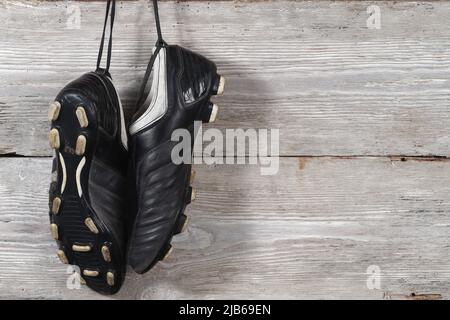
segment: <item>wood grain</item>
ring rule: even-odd
[[[437,297],[450,298],[448,248],[450,244],[449,161],[428,161],[360,158],[338,159],[326,158],[283,158],[278,175],[267,177],[260,176],[258,166],[197,166],[197,176],[194,185],[198,190],[197,200],[188,210],[192,222],[186,233],[176,237],[174,254],[143,277],[130,271],[123,289],[115,298],[127,299],[208,298],[234,299],[239,298],[255,299],[344,298],[409,298],[413,292],[419,297]],[[47,193],[50,165],[50,159],[14,159],[0,159],[0,298],[104,299],[88,289],[70,290],[66,288],[66,267],[60,263],[56,255],[56,246],[50,238],[48,218]],[[381,269],[381,290],[368,290],[366,269],[373,264]]]
[[[448,178],[450,171],[450,133],[448,99],[450,95],[450,42],[448,38],[450,2],[376,1],[381,10],[381,30],[367,29],[367,8],[373,1],[269,1],[163,1],[161,10],[164,32],[168,41],[188,47],[214,60],[228,81],[226,95],[215,100],[222,107],[215,128],[280,128],[280,172],[273,176],[261,176],[259,166],[198,166],[195,186],[198,190],[197,200],[188,210],[192,222],[187,233],[175,237],[173,255],[143,277],[129,270],[125,286],[114,299],[220,299],[304,299],[320,298],[429,299],[450,298],[448,250],[449,246],[450,207]],[[0,1],[0,155],[17,154],[44,158],[0,158],[0,299],[107,299],[86,288],[67,290],[67,268],[59,262],[49,229],[47,199],[50,166],[47,113],[48,104],[66,83],[94,68],[104,12],[104,2],[71,2],[81,9],[81,29],[68,29],[68,3],[64,1]],[[137,91],[155,39],[151,6],[145,1],[121,1],[116,24],[112,73],[119,89],[129,118]],[[370,265],[381,269],[381,289],[369,290],[366,285]]]
[[[215,101],[222,107],[216,128],[280,128],[281,155],[429,155],[450,156],[449,98],[450,94],[450,75],[449,2],[376,2],[381,10],[381,30],[368,29],[366,23],[368,16],[366,9],[372,1],[312,2],[295,1],[247,2],[213,1],[178,2],[161,2],[163,27],[167,40],[193,49],[216,61],[220,70],[228,78],[226,95]],[[38,156],[51,155],[47,144],[48,124],[46,119],[47,107],[60,89],[72,79],[94,68],[104,12],[104,2],[74,2],[81,8],[81,29],[68,29],[67,1],[2,1],[0,7],[0,111],[0,154],[11,153]],[[114,38],[114,58],[112,71],[129,116],[155,37],[151,7],[144,1],[120,2]]]

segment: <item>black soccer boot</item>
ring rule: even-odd
[[[80,275],[89,287],[103,294],[115,294],[120,288],[124,278],[125,268],[126,232],[124,219],[125,213],[127,154],[127,134],[120,99],[109,74],[109,69],[112,45],[110,37],[107,66],[105,70],[100,68],[105,33],[104,29],[98,58],[97,70],[86,74],[67,85],[58,95],[50,107],[49,118],[51,122],[50,145],[56,151],[50,191],[50,216],[52,237],[56,240],[59,248],[57,254],[63,263],[77,265],[80,269]],[[115,9],[115,1],[108,0],[105,27],[111,10],[111,33],[113,28]]]
[[[219,75],[215,64],[200,55],[176,45],[168,45],[162,40],[158,12],[157,1],[153,0],[158,32],[158,41],[144,79],[137,105],[138,109],[129,128],[130,138],[130,171],[134,179],[132,186],[135,199],[136,216],[132,227],[129,245],[128,260],[133,269],[139,273],[144,273],[160,260],[164,259],[171,251],[171,241],[173,236],[183,231],[187,224],[187,218],[184,212],[186,207],[196,195],[190,185],[191,173],[191,163],[175,164],[170,157],[176,142],[170,140],[175,129],[186,129],[191,133],[191,148],[194,142],[194,121],[213,122],[217,116],[218,107],[210,101],[211,97],[222,93],[224,88],[224,78]],[[144,96],[145,88],[150,85],[151,90]],[[147,83],[153,73],[151,84]]]

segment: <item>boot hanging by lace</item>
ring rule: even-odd
[[[158,5],[158,0],[153,0],[154,13],[157,33],[158,38],[155,46],[156,48],[152,55],[147,67],[146,71],[139,93],[136,105],[136,111],[140,106],[143,101],[146,85],[149,79],[157,56],[158,56],[159,52],[163,47],[167,46],[167,43],[163,40],[160,22],[159,12]]]
[[[112,36],[115,17],[116,4],[116,0],[108,0],[107,5],[104,26],[100,46],[98,55],[97,66],[97,72],[101,71],[108,75],[109,75],[109,71],[110,67],[112,51]],[[109,17],[110,15],[110,35],[109,39],[107,57],[107,62],[105,70],[100,67],[103,54],[104,44]]]

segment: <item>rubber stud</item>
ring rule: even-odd
[[[113,272],[107,272],[107,282],[109,286],[114,286],[115,282],[115,277]]]
[[[61,104],[57,101],[55,101],[50,104],[48,115],[48,119],[51,121],[54,121],[58,119],[60,112],[61,108]]]
[[[95,270],[91,270],[87,269],[83,270],[83,272],[84,277],[85,276],[92,277],[97,277],[99,274],[99,272]]]
[[[52,238],[55,240],[58,240],[59,236],[58,231],[58,226],[55,224],[51,224],[51,226],[50,226]]]
[[[57,254],[60,260],[63,264],[69,264],[69,261],[63,250],[59,250],[58,249]]]
[[[209,123],[212,123],[216,121],[217,120],[217,116],[219,111],[219,107],[215,104],[213,104],[211,114],[209,119]]]
[[[85,110],[84,107],[80,106],[81,107],[78,107],[76,111],[76,115],[78,119],[80,126],[80,127],[84,128],[88,127],[89,123],[87,115]]]
[[[223,94],[225,90],[226,79],[222,76],[221,75],[220,80],[219,87],[217,93],[217,95],[223,95]]]
[[[60,140],[59,131],[56,129],[52,129],[50,132],[49,137],[49,141],[51,148],[55,149],[59,149],[60,147]]]
[[[57,215],[59,212],[61,204],[61,198],[57,197],[55,198],[54,199],[52,203],[52,213],[55,215]]]
[[[108,246],[104,245],[105,246],[102,246],[101,252],[104,260],[107,262],[111,262],[112,258],[111,260],[111,254]]]
[[[193,184],[194,181],[196,176],[196,172],[193,168],[191,171],[190,180],[190,184]]]
[[[196,191],[192,186],[190,186],[187,192],[186,197],[186,204],[190,204],[191,203],[195,200],[197,196]]]
[[[211,102],[209,102],[209,103],[203,111],[201,119],[203,123],[211,123],[216,121],[217,120],[217,116],[219,111],[219,107],[215,104]]]
[[[77,139],[75,153],[79,156],[83,156],[85,152],[86,148],[87,141],[85,136],[83,135],[79,135]]]
[[[92,249],[90,245],[73,245],[72,248],[73,251],[76,252],[88,252],[92,250],[90,249]]]
[[[85,224],[89,229],[89,230],[95,234],[98,234],[99,232],[99,231],[93,220],[90,218],[86,218],[85,220]]]
[[[173,251],[173,248],[170,244],[169,247],[166,252],[163,258],[162,257],[162,261],[166,260],[171,255]]]
[[[181,229],[181,230],[180,234],[181,233],[187,232],[186,231],[190,223],[190,217],[186,216],[186,218],[183,225]]]

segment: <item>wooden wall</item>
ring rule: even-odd
[[[160,6],[165,38],[204,54],[215,61],[228,82],[226,94],[216,100],[221,108],[218,122],[208,128],[280,128],[280,172],[274,176],[261,176],[258,166],[198,166],[195,185],[198,189],[198,201],[188,209],[193,221],[188,232],[177,237],[173,256],[143,277],[130,272],[124,288],[115,298],[129,299],[182,298],[351,298],[412,298],[449,298],[450,172],[450,135],[449,116],[450,78],[450,2],[377,1],[381,15],[381,29],[367,28],[368,8],[374,1],[164,1]],[[58,262],[48,229],[47,200],[51,151],[48,146],[47,106],[66,83],[95,66],[104,12],[104,2],[88,2],[0,0],[0,165],[0,298],[104,298],[86,289],[68,291],[66,268]],[[112,72],[129,116],[155,37],[151,5],[146,1],[120,1],[115,31]],[[380,289],[368,290],[366,270],[375,265],[382,271]],[[67,24],[77,6],[80,10],[80,30]]]

